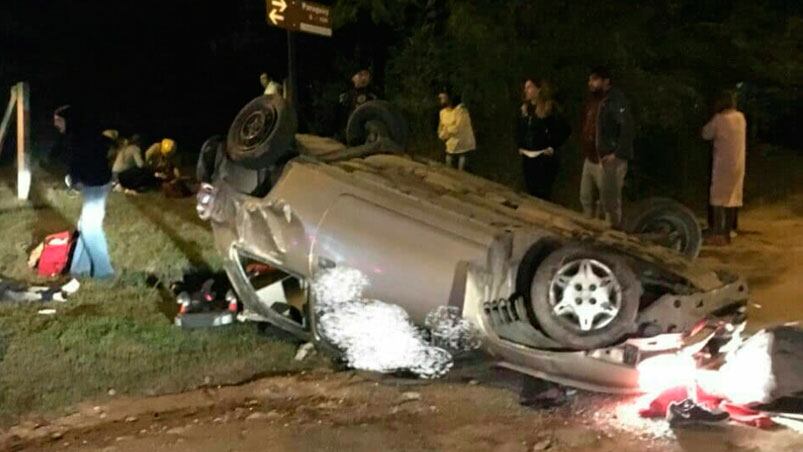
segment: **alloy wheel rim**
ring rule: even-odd
[[[609,325],[618,315],[622,305],[623,292],[621,285],[610,268],[600,261],[593,259],[578,259],[564,264],[556,273],[552,279],[549,291],[549,300],[553,315],[563,323],[576,330],[586,333],[603,329]]]

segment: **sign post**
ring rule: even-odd
[[[296,60],[295,37],[294,32],[303,32],[328,37],[332,37],[331,18],[331,10],[328,6],[305,0],[266,0],[266,23],[287,30],[288,62],[288,80],[285,92],[285,97],[291,105],[295,106],[297,93],[296,88]]]
[[[296,99],[296,83],[297,77],[295,47],[295,36],[292,31],[288,30],[287,33],[288,59],[288,78],[287,89],[285,93],[286,100],[297,110]]]
[[[10,90],[10,97],[8,105],[1,122],[0,123],[0,154],[2,152],[4,141],[9,124],[17,101],[16,96],[16,86],[12,86]]]

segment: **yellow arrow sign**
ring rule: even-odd
[[[269,15],[270,22],[271,21],[274,25],[278,25],[278,23],[284,21],[284,16],[280,13],[278,9],[271,8]]]

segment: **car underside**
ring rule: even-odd
[[[308,286],[321,271],[333,268],[353,268],[363,273],[370,283],[366,296],[401,306],[418,325],[434,310],[442,306],[453,306],[482,334],[484,349],[502,366],[537,377],[590,390],[619,393],[640,392],[638,366],[657,355],[691,353],[704,365],[716,362],[718,348],[728,341],[743,321],[748,292],[745,282],[737,277],[714,273],[698,265],[689,257],[699,252],[699,231],[671,213],[676,205],[666,199],[651,202],[651,215],[640,214],[641,222],[628,228],[633,233],[653,233],[666,223],[684,238],[668,247],[608,227],[601,221],[587,219],[571,211],[433,161],[413,158],[401,152],[399,128],[385,105],[371,107],[380,113],[362,112],[362,143],[348,147],[329,139],[296,134],[295,147],[299,156],[254,164],[242,165],[243,153],[232,154],[226,149],[243,144],[236,137],[259,136],[248,121],[236,121],[226,143],[216,148],[220,165],[199,194],[199,214],[212,222],[217,250],[226,258],[226,270],[241,301],[263,320],[337,354],[316,327],[315,300]],[[270,185],[266,190],[257,183],[243,184],[243,174]],[[372,128],[370,117],[391,125]]]

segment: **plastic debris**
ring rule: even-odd
[[[68,297],[76,293],[80,287],[80,283],[74,279],[63,285],[39,286],[8,280],[0,277],[0,302],[39,302],[43,303],[55,301],[58,302],[66,302]]]
[[[308,342],[303,344],[299,347],[295,356],[295,361],[302,361],[315,352],[313,343]]]
[[[402,394],[402,402],[418,401],[421,400],[421,394],[417,392],[409,391],[411,392],[406,392]]]
[[[477,329],[470,322],[463,318],[458,308],[453,306],[440,306],[428,314],[425,319],[425,326],[430,331],[432,345],[445,349],[453,353],[461,352],[465,352],[478,349],[482,343],[481,337]]]
[[[363,299],[363,292],[368,286],[368,279],[358,270],[346,268],[336,268],[325,271],[317,277],[313,285],[320,333],[333,345],[343,351],[345,360],[352,368],[387,373],[407,370],[423,378],[437,378],[446,374],[453,365],[452,355],[444,349],[430,345],[424,339],[419,329],[413,325],[407,313],[401,307],[376,300]]]
[[[773,345],[773,336],[765,331],[761,331],[746,341],[741,348],[728,356],[725,364],[720,368],[716,382],[716,390],[725,395],[733,402],[746,404],[753,403],[767,403],[773,400],[772,394],[776,386],[771,350]]]

